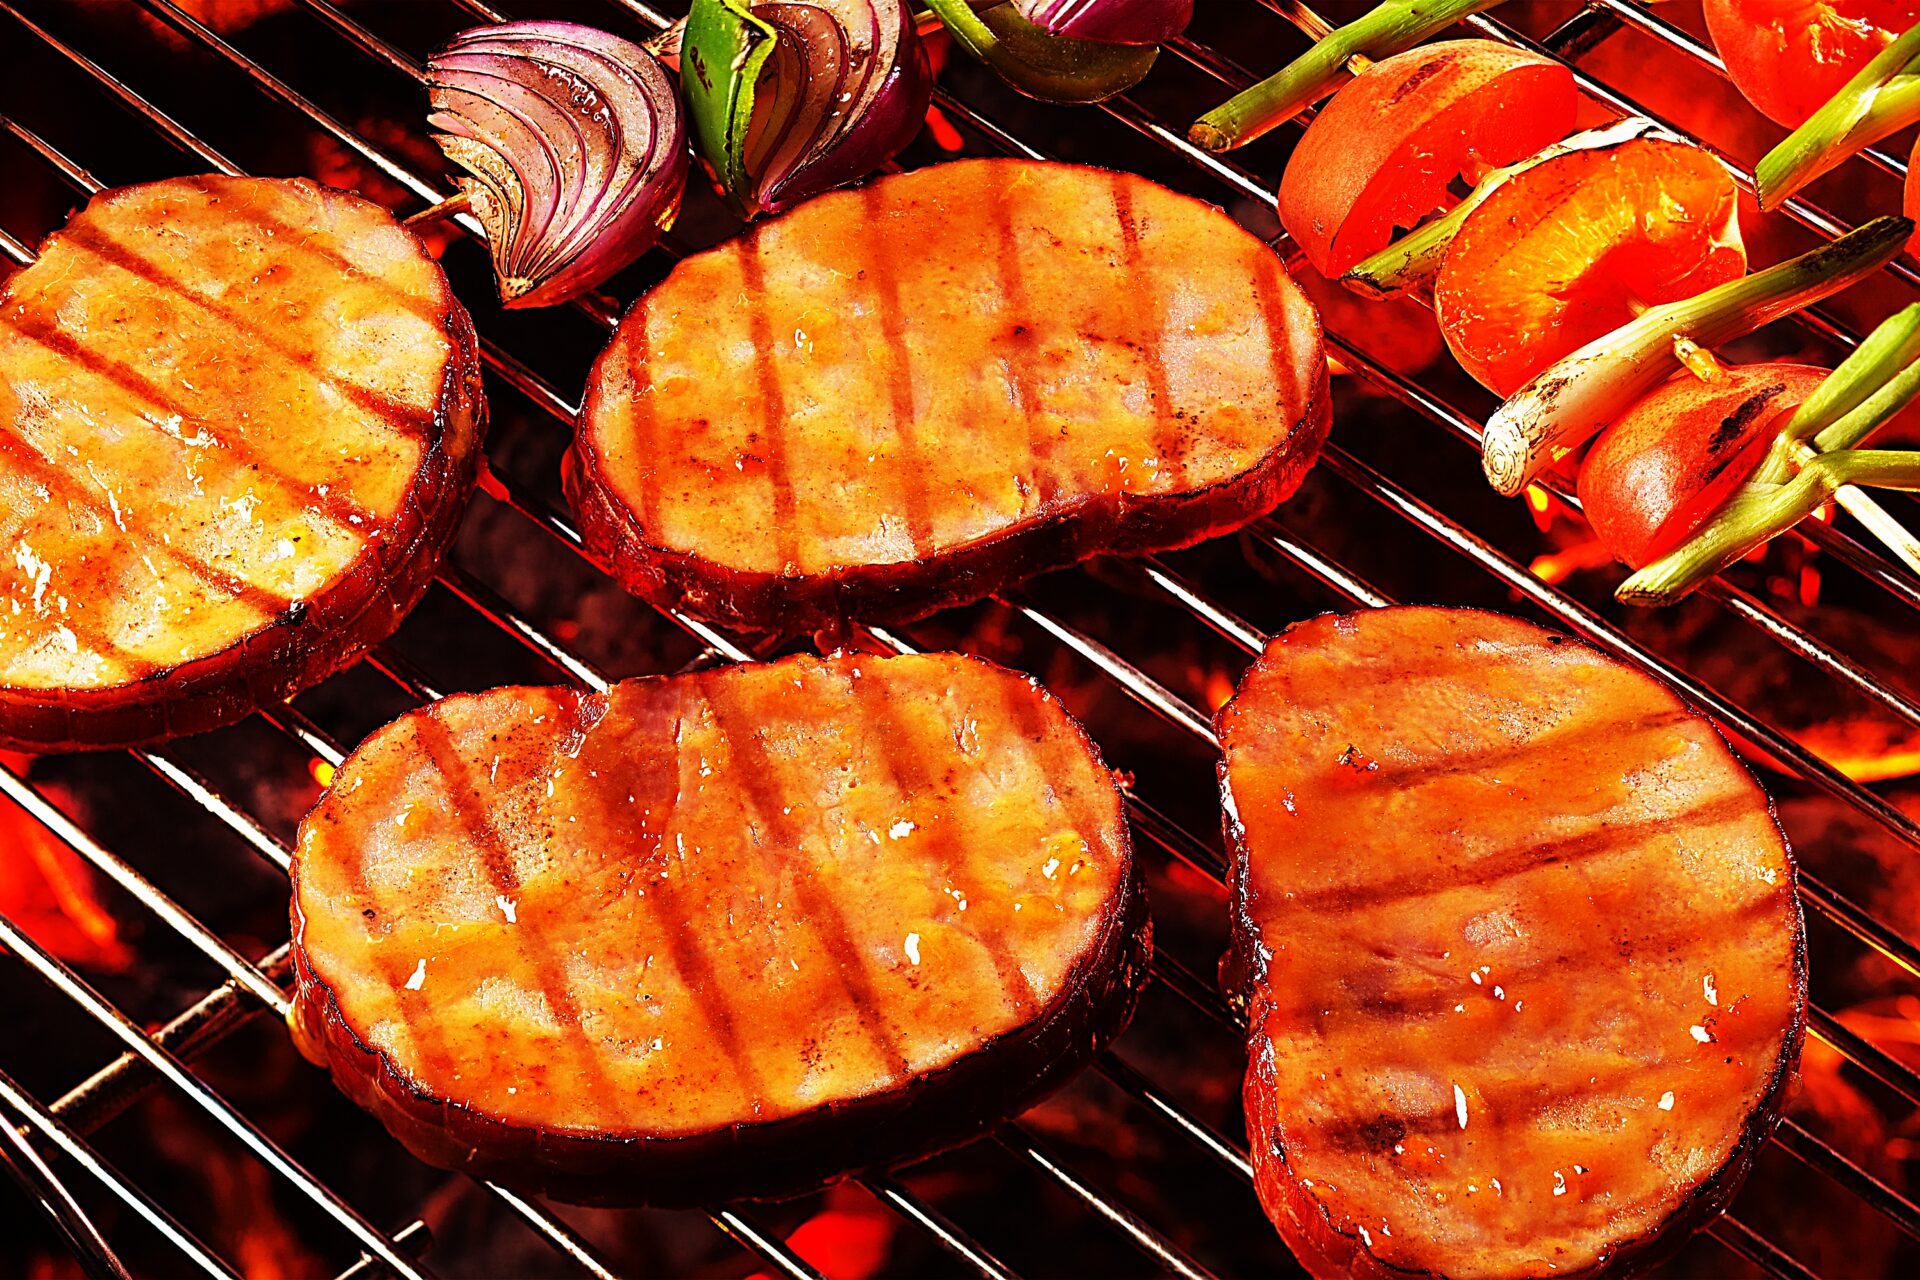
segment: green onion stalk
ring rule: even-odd
[[[1755,170],[1756,195],[1761,210],[1773,210],[1794,193],[1859,150],[1920,119],[1920,28],[1920,24],[1908,30],[1868,63],[1823,106],[1762,159]]]
[[[1912,304],[1877,326],[1796,410],[1753,478],[1758,483],[1783,483],[1796,471],[1800,443],[1811,440],[1812,451],[1823,453],[1852,448],[1885,419],[1871,419],[1853,412],[1920,357],[1920,304]],[[1848,430],[1839,429],[1842,421],[1851,424]]]
[[[1405,293],[1430,294],[1451,242],[1470,213],[1506,181],[1547,161],[1577,151],[1602,150],[1642,137],[1654,136],[1678,139],[1676,135],[1642,116],[1629,116],[1573,135],[1511,165],[1488,172],[1465,198],[1442,216],[1425,223],[1382,250],[1358,263],[1341,279],[1344,284],[1367,297],[1381,299]]]
[[[1792,480],[1780,485],[1747,485],[1678,550],[1633,574],[1616,589],[1616,598],[1625,603],[1656,606],[1673,603],[1756,548],[1793,527],[1831,499],[1845,486],[1865,486],[1920,491],[1920,451],[1855,449],[1814,457]]]
[[[1501,405],[1488,422],[1483,438],[1483,469],[1492,487],[1506,496],[1517,496],[1536,476],[1613,421],[1636,400],[1675,371],[1674,338],[1683,336],[1708,349],[1753,331],[1778,318],[1835,293],[1871,273],[1900,251],[1915,228],[1912,220],[1885,215],[1816,250],[1684,300],[1653,306],[1626,324],[1584,346],[1541,373]]]
[[[1200,118],[1188,130],[1190,140],[1207,151],[1218,152],[1240,147],[1285,122],[1332,90],[1352,57],[1383,58],[1416,45],[1428,35],[1463,18],[1499,5],[1504,0],[1388,0],[1353,22],[1323,35],[1309,51],[1274,75],[1244,91]]]
[[[1905,559],[1916,540],[1858,489],[1868,487],[1920,490],[1920,451],[1854,448],[1920,396],[1920,303],[1885,320],[1797,409],[1754,476],[1677,549],[1629,577],[1615,592],[1622,602],[1661,606],[1682,598],[1715,574],[1814,513],[1828,501],[1839,500]],[[1865,501],[1846,503],[1849,492]]]

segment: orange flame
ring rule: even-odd
[[[132,953],[121,940],[117,923],[94,893],[92,873],[83,860],[27,812],[8,799],[0,798],[0,912],[62,961],[116,974],[132,967]],[[7,764],[19,771],[21,757],[9,757]]]
[[[1613,562],[1612,552],[1598,539],[1589,539],[1565,547],[1556,552],[1536,557],[1529,566],[1530,572],[1549,585],[1563,581],[1577,571],[1601,566]]]

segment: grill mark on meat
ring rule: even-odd
[[[192,424],[244,466],[286,490],[296,499],[287,505],[301,507],[309,503],[363,539],[366,526],[378,523],[378,518],[339,492],[350,481],[329,481],[325,495],[317,485],[306,485],[276,468],[266,454],[244,441],[219,430],[215,424],[188,409],[143,375],[124,364],[105,358],[37,315],[26,324],[17,315],[6,322],[14,332],[115,384],[128,394]]]
[[[1537,739],[1442,755],[1402,766],[1381,761],[1367,784],[1370,788],[1408,789],[1439,777],[1485,772],[1544,751],[1560,751],[1589,738],[1617,738],[1690,724],[1696,718],[1684,708],[1677,707],[1667,711],[1622,722],[1587,719],[1570,726],[1565,732]]]
[[[658,435],[649,365],[650,351],[647,300],[643,294],[635,303],[623,323],[632,326],[633,342],[628,353],[628,370],[631,388],[629,400],[632,426],[636,441],[636,456],[642,460],[642,468],[637,477],[641,529],[646,537],[657,542],[663,539],[660,523],[660,468],[657,461]]]
[[[1266,333],[1271,372],[1275,388],[1280,391],[1284,402],[1306,403],[1307,398],[1293,395],[1295,329],[1289,322],[1284,291],[1288,287],[1283,265],[1277,255],[1266,251],[1258,256],[1260,260],[1252,273],[1258,306]]]
[[[1693,916],[1673,929],[1615,939],[1610,948],[1581,948],[1523,964],[1501,963],[1496,976],[1489,978],[1524,1000],[1526,983],[1550,975],[1560,982],[1589,971],[1624,947],[1632,951],[1664,954],[1676,945],[1696,939],[1704,927],[1748,927],[1778,913],[1778,893],[1764,893],[1708,917]],[[1364,994],[1342,986],[1354,998],[1346,1004],[1330,1004],[1323,998],[1283,1008],[1268,989],[1257,997],[1263,1009],[1280,1020],[1290,1022],[1312,1021],[1318,1034],[1327,1031],[1326,1013],[1360,1012],[1387,1021],[1420,1021],[1438,1015],[1453,1016],[1454,1006],[1461,1003],[1465,989],[1438,990],[1394,996]],[[1387,957],[1387,968],[1418,963],[1412,957]],[[1479,985],[1471,993],[1476,999],[1491,999],[1490,985]],[[1432,975],[1456,982],[1459,971],[1435,969]]]
[[[780,871],[791,871],[792,890],[808,923],[838,973],[844,992],[872,1046],[890,1070],[909,1075],[912,1070],[898,1033],[886,1016],[886,1007],[869,982],[861,950],[832,894],[815,891],[806,867],[797,866],[784,849],[756,840],[754,848]],[[705,677],[698,685],[723,744],[741,766],[736,770],[745,791],[747,804],[759,820],[755,826],[771,833],[776,843],[798,851],[803,846],[797,826],[788,818],[773,786],[775,765],[754,737],[752,709],[731,705],[732,694],[722,692],[725,681]]]
[[[416,718],[414,735],[431,768],[446,780],[446,799],[457,825],[480,852],[478,862],[497,894],[518,899],[522,887],[505,840],[484,805],[475,801],[479,791],[468,763],[437,716],[431,713]],[[606,1073],[560,959],[540,929],[514,930],[518,956],[529,966],[534,981],[563,1027],[571,1027],[581,1072],[593,1088],[611,1090],[614,1084]]]
[[[1022,737],[1032,744],[1054,750],[1060,745],[1049,737],[1049,727],[1041,709],[1052,696],[1043,692],[1039,698],[1022,697],[1012,687],[1003,696],[1001,711]],[[1096,813],[1088,797],[1076,791],[1061,794],[1049,786],[1046,795],[1059,801],[1073,830],[1090,834],[1108,829],[1112,822],[1111,817]],[[1090,856],[1095,851],[1089,841],[1086,846]],[[1049,759],[1045,761],[1051,775],[1053,762]],[[1125,830],[1125,818],[1121,817],[1121,831]]]
[[[665,941],[683,985],[715,1033],[731,1068],[757,1108],[768,1092],[742,1036],[726,982],[718,977],[697,932],[683,926],[695,913],[676,909],[684,882],[669,876],[655,882],[651,897],[641,899],[657,924],[656,935]],[[682,738],[685,716],[677,706],[670,741],[675,745],[675,785],[663,790],[666,808],[658,824],[659,840],[663,846],[672,830],[679,799],[677,748]],[[665,911],[658,907],[660,900],[669,906]]]
[[[999,344],[1008,387],[1028,430],[1028,462],[1033,472],[1035,489],[1042,505],[1050,504],[1058,494],[1062,479],[1055,464],[1056,437],[1042,424],[1040,398],[1034,385],[1036,348],[1031,326],[1032,308],[1019,255],[1019,244],[1012,205],[1004,184],[994,184],[987,211],[993,236],[993,255],[999,287],[1005,306],[1005,318],[1011,329]]]
[[[140,521],[135,503],[128,538],[138,537],[140,550],[151,552],[176,565],[210,589],[252,607],[270,619],[285,613],[292,603],[291,599],[244,581],[152,536]],[[0,452],[61,500],[86,510],[105,526],[122,527],[108,506],[98,501],[68,473],[4,424],[0,424]],[[158,670],[160,665],[128,653],[129,663],[140,670]],[[101,646],[124,653],[118,645],[101,635]]]
[[[66,240],[158,289],[180,297],[239,330],[242,334],[310,373],[316,381],[332,387],[401,435],[416,439],[427,435],[433,423],[434,409],[406,403],[384,393],[331,375],[322,368],[314,351],[285,342],[266,327],[241,317],[233,308],[188,287],[185,282],[123,242],[114,240],[92,227],[81,225],[69,231]]]
[[[941,816],[952,809],[955,799],[952,786],[927,764],[950,754],[937,744],[914,744],[902,718],[895,714],[892,691],[884,689],[877,697],[862,678],[849,680],[853,696],[877,727],[873,739],[882,745],[878,753],[887,770],[889,781],[909,797],[942,796]],[[1006,945],[983,937],[963,919],[959,927],[982,947],[992,962],[1004,988],[1012,997],[1017,1010],[1028,1011],[1037,1007],[1037,996],[1017,960]],[[975,879],[974,861],[946,821],[931,821],[919,829],[931,843],[947,881]]]
[[[769,302],[757,233],[742,237],[740,258],[747,313],[759,387],[761,405],[759,443],[772,492],[776,553],[783,567],[798,563],[797,501],[790,477],[786,445],[787,412],[774,350]]]
[[[1404,898],[1426,896],[1451,889],[1486,886],[1546,865],[1585,862],[1664,829],[1711,826],[1751,812],[1751,798],[1738,793],[1728,793],[1703,802],[1671,817],[1649,817],[1623,824],[1608,824],[1594,831],[1488,854],[1460,867],[1447,867],[1365,884],[1327,887],[1299,893],[1287,904],[1289,909],[1348,910]]]
[[[455,1060],[437,1018],[425,1003],[399,999],[411,970],[405,958],[393,948],[380,945],[382,941],[400,941],[394,933],[375,934],[373,926],[388,918],[386,908],[366,877],[362,859],[342,859],[338,869],[346,882],[347,900],[359,904],[369,930],[366,954],[377,968],[381,978],[396,995],[391,1006],[415,1053],[422,1057],[422,1069],[417,1074],[443,1078],[454,1070]],[[402,1074],[388,1062],[387,1070]],[[388,1061],[388,1054],[380,1053],[381,1060]]]
[[[291,223],[265,215],[257,207],[234,211],[236,216],[264,229],[275,245],[288,254],[298,253],[325,263],[331,271],[351,277],[356,287],[376,290],[389,302],[438,327],[446,318],[439,304],[415,297],[369,272],[365,267],[337,251],[316,243],[316,226]],[[209,202],[217,207],[222,202],[215,197]]]
[[[910,350],[899,295],[899,264],[885,225],[887,207],[883,193],[876,185],[863,188],[862,197],[866,210],[868,269],[877,298],[879,319],[890,368],[884,373],[889,390],[893,432],[900,442],[902,456],[895,470],[900,478],[902,508],[915,558],[923,558],[935,548],[927,482],[930,467],[916,429]]]
[[[1172,405],[1164,353],[1166,323],[1160,290],[1146,286],[1142,279],[1139,295],[1128,309],[1127,342],[1142,359],[1155,424],[1151,454],[1157,461],[1174,455],[1180,443],[1175,434],[1177,427]],[[1138,280],[1145,275],[1147,263],[1142,250],[1139,227],[1133,208],[1132,192],[1134,180],[1128,175],[1115,172],[1110,186],[1128,274]]]

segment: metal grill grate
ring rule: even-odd
[[[287,946],[245,956],[69,816],[24,775],[0,764],[0,791],[147,910],[169,936],[212,962],[227,980],[161,1027],[145,1029],[2,916],[0,946],[124,1050],[80,1085],[49,1101],[0,1073],[0,1117],[31,1142],[83,1205],[101,1188],[161,1234],[182,1266],[220,1277],[236,1270],[176,1222],[150,1191],[98,1156],[91,1135],[151,1089],[175,1090],[359,1244],[363,1257],[347,1273],[429,1274],[416,1255],[423,1223],[384,1232],[192,1071],[194,1057],[260,1009],[286,1012]],[[1488,590],[1511,593],[1571,632],[1669,681],[1793,776],[1918,851],[1920,824],[1798,745],[1761,710],[1740,706],[1629,635],[1616,621],[1557,587],[1345,447],[1356,425],[1341,414],[1314,484],[1343,488],[1395,538],[1417,533],[1463,562]],[[1182,38],[1142,89],[1097,108],[1156,161],[1184,165],[1187,188],[1227,203],[1270,239],[1276,165],[1209,156],[1185,142],[1182,117],[1149,110],[1163,80],[1186,75],[1206,102],[1253,81],[1253,71],[1214,47]],[[1089,696],[1122,695],[1147,736],[1168,734],[1211,748],[1211,719],[1193,698],[1148,674],[1156,654],[1116,652],[1089,627],[1016,592],[984,607],[1092,673]],[[992,1138],[1004,1158],[1029,1170],[1140,1251],[1151,1268],[1197,1278],[1210,1270],[1100,1170],[1063,1158],[1029,1121],[1014,1120]],[[1073,573],[1087,594],[1131,609],[1143,597],[1187,629],[1244,656],[1259,651],[1266,633],[1216,600],[1227,593],[1211,567],[1194,576],[1157,558]],[[447,194],[387,148],[342,121],[170,0],[137,0],[172,35],[245,76],[254,87],[424,204]],[[1718,75],[1718,58],[1678,27],[1626,0],[1593,0],[1536,41],[1487,14],[1467,20],[1479,35],[1570,60],[1590,97],[1617,110],[1643,113],[1624,90],[1580,71],[1576,60],[1601,37],[1624,26]],[[1724,577],[1705,590],[1708,600],[1834,682],[1906,724],[1920,726],[1920,706],[1870,667]],[[242,172],[224,152],[11,0],[0,0],[0,40],[30,42],[34,56],[60,60],[188,157],[187,166]],[[1144,1123],[1163,1126],[1244,1187],[1251,1181],[1246,1148],[1114,1050],[1094,1068]],[[565,679],[603,689],[609,678],[505,599],[497,587],[449,561],[437,579],[477,627],[493,629]],[[172,744],[129,754],[223,831],[284,872],[290,851],[268,822],[242,808]],[[1293,510],[1252,525],[1247,552],[1292,567],[1294,584],[1361,606],[1385,605],[1388,597],[1295,527]],[[962,1270],[994,1278],[1013,1274],[973,1232],[895,1176],[871,1175],[859,1181],[908,1231],[925,1233]],[[965,132],[969,151],[1053,158],[1081,116],[1003,127],[991,93],[937,91],[936,106]],[[1920,1206],[1790,1118],[1775,1141],[1801,1163],[1863,1201],[1909,1237],[1920,1240]],[[1466,444],[1477,444],[1481,424],[1433,391],[1397,374],[1329,322],[1329,351],[1364,384]],[[1920,582],[1839,528],[1814,522],[1798,536],[1859,577],[1890,618],[1920,609]],[[1134,785],[1128,801],[1144,857],[1157,856],[1217,883],[1226,867],[1214,835],[1197,836],[1149,800],[1155,781]],[[1818,866],[1803,868],[1811,911],[1918,978],[1920,946],[1827,882]],[[1920,1074],[1819,1007],[1810,1025],[1816,1039],[1911,1105],[1920,1106]],[[482,479],[482,493],[524,520],[527,535],[585,557],[566,515],[503,465]],[[552,1208],[490,1185],[497,1204],[589,1275],[615,1275],[611,1261]],[[715,1207],[707,1216],[774,1274],[815,1277],[761,1207]],[[577,406],[492,334],[482,348],[493,389],[510,388],[565,432]],[[418,81],[420,61],[326,0],[299,0],[341,50]],[[1775,1277],[1812,1275],[1736,1207],[1709,1229],[1717,1242]],[[1204,1018],[1237,1033],[1235,1016],[1195,970],[1172,954],[1155,957],[1157,987]],[[306,756],[337,765],[344,744],[291,703],[259,717]],[[9,134],[81,195],[103,186],[85,165],[12,117],[0,116]],[[433,678],[387,644],[361,664],[394,692],[417,702],[440,696]],[[705,661],[750,659],[755,653],[721,631],[674,613]],[[650,34],[671,19],[638,0],[602,0],[601,22]],[[861,638],[880,652],[932,645],[937,624],[900,630],[868,629]],[[1234,0],[1242,8],[1263,7],[1312,37],[1328,24],[1295,0]],[[1806,229],[1828,238],[1847,229],[1841,218],[1799,199],[1786,212]],[[1838,316],[1819,310],[1798,321],[1823,340],[1847,345],[1856,333]],[[489,21],[507,16],[480,0],[439,0],[444,7]],[[24,240],[0,227],[0,251],[23,265],[34,256]],[[574,308],[603,333],[614,312],[592,301]],[[1860,161],[1898,178],[1905,165],[1877,150]],[[1903,260],[1889,269],[1904,284],[1920,284],[1920,274]],[[1262,69],[1283,59],[1280,47],[1257,51]],[[664,261],[685,251],[678,241],[655,254]],[[1751,175],[1727,162],[1737,181],[1751,190]],[[1224,1061],[1220,1078],[1237,1079],[1238,1064]]]

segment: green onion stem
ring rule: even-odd
[[[1796,446],[1810,438],[1820,437],[1883,388],[1904,368],[1920,357],[1920,304],[1910,305],[1877,326],[1796,410],[1752,479],[1762,483],[1783,483],[1797,468]],[[1855,446],[1866,436],[1847,432],[1842,443],[1813,446],[1821,453]]]
[[[1381,58],[1414,46],[1431,33],[1460,19],[1497,6],[1504,0],[1390,0],[1320,39],[1309,51],[1274,75],[1244,91],[1200,118],[1189,128],[1189,140],[1208,151],[1219,152],[1241,146],[1285,122],[1329,91],[1353,55]]]
[[[1920,25],[1915,25],[1877,55],[1810,118],[1760,160],[1755,172],[1756,195],[1761,210],[1773,210],[1799,189],[1861,149],[1920,119]]]
[[[1630,404],[1673,372],[1673,337],[1681,334],[1710,349],[1843,289],[1878,268],[1902,249],[1915,225],[1903,217],[1883,216],[1807,253],[1687,299],[1651,307],[1625,325],[1579,349],[1539,375],[1501,405],[1488,422],[1483,438],[1483,469],[1496,491],[1514,497],[1542,470],[1615,419]]]
[[[1616,598],[1627,604],[1666,605],[1684,597],[1716,573],[1813,513],[1846,484],[1920,491],[1920,451],[1850,450],[1813,458],[1798,475],[1783,485],[1748,485],[1689,540],[1666,557],[1635,572],[1615,591]]]
[[[1645,135],[1674,136],[1644,117],[1630,116],[1575,134],[1513,164],[1487,173],[1466,197],[1445,214],[1418,227],[1384,249],[1360,262],[1341,279],[1343,284],[1370,298],[1384,298],[1407,292],[1430,292],[1452,240],[1470,213],[1504,182],[1551,159],[1576,151],[1605,149]]]

